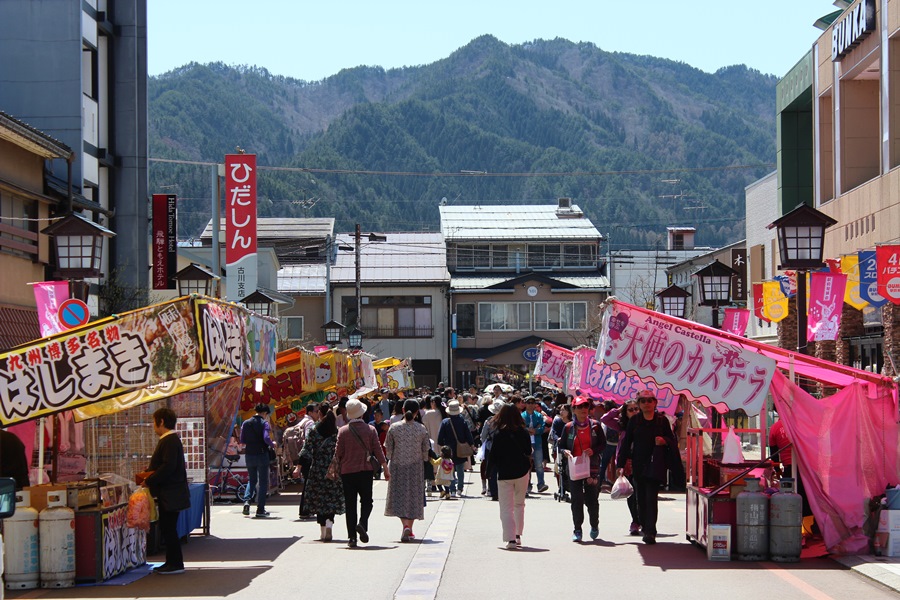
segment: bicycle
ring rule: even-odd
[[[222,501],[223,495],[228,495],[234,492],[234,501],[243,503],[254,500],[256,493],[255,489],[252,496],[248,498],[247,494],[249,487],[249,478],[245,475],[240,475],[236,474],[232,471],[232,467],[235,462],[239,460],[239,455],[224,454],[224,462],[227,463],[223,470],[220,466],[220,470],[211,478],[210,487],[213,501]]]

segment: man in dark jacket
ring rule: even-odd
[[[249,515],[250,509],[250,503],[255,492],[257,498],[257,507],[255,517],[260,518],[267,518],[270,514],[265,508],[268,492],[270,455],[268,449],[274,450],[275,444],[271,438],[270,427],[267,417],[270,413],[270,407],[266,404],[260,403],[255,406],[256,414],[241,425],[241,441],[245,446],[245,460],[248,472],[249,486],[243,509],[243,515]]]
[[[190,507],[190,496],[186,472],[184,450],[180,439],[174,431],[177,415],[169,408],[159,408],[153,415],[155,432],[160,439],[150,461],[149,470],[153,472],[144,480],[143,485],[147,487],[158,502],[159,521],[160,530],[166,550],[166,560],[164,564],[153,569],[154,574],[177,574],[184,573],[183,557],[179,538],[177,532],[177,520],[180,511]]]

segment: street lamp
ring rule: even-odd
[[[835,219],[803,203],[791,211],[767,226],[768,230],[776,227],[781,261],[779,269],[797,269],[797,292],[796,296],[798,320],[797,351],[805,355],[807,347],[806,277],[808,270],[823,268],[824,233],[827,228],[838,223]]]
[[[270,314],[272,305],[277,301],[259,290],[257,290],[239,301],[250,310],[264,316],[273,316]]]
[[[731,278],[739,273],[717,260],[692,274],[700,280],[700,306],[712,306],[712,328],[719,328],[718,310],[721,305],[730,303]]]
[[[656,293],[662,313],[671,316],[684,318],[687,299],[691,294],[686,290],[674,284],[661,291]]]
[[[64,217],[42,230],[41,233],[53,237],[55,249],[56,269],[52,275],[58,279],[69,279],[74,296],[86,301],[87,288],[82,279],[101,277],[102,239],[114,237],[115,233],[77,213],[69,213]],[[79,282],[83,285],[74,285]]]
[[[358,350],[362,348],[362,339],[364,334],[358,327],[354,327],[348,334],[348,346],[352,349]]]
[[[342,333],[344,329],[344,325],[334,320],[332,320],[322,326],[325,331],[325,343],[332,346],[340,343]]]
[[[179,295],[184,296],[194,294],[210,296],[219,296],[213,293],[213,288],[219,279],[214,273],[192,262],[190,265],[182,269],[175,274],[174,278],[177,282]]]

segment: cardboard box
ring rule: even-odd
[[[43,485],[30,486],[23,489],[30,492],[30,506],[39,511],[43,510],[47,505],[47,493],[54,491],[62,491],[65,499],[67,487],[65,484],[41,484]]]
[[[887,545],[883,550],[884,556],[891,557],[900,557],[900,531],[893,531],[888,534],[888,540]]]
[[[883,510],[879,514],[879,519],[877,531],[880,532],[900,532],[900,510]]]
[[[731,557],[731,525],[715,524],[708,524],[707,551],[709,561],[730,561]]]

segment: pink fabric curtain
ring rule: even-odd
[[[776,371],[771,386],[775,406],[794,445],[794,456],[800,455],[800,471],[810,504],[829,551],[838,554],[868,553],[869,539],[863,529],[867,516],[867,500],[884,492],[887,484],[898,485],[897,455],[898,433],[896,399],[889,389],[856,383],[827,398],[815,399]]]

